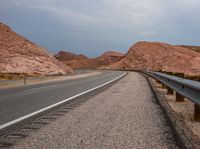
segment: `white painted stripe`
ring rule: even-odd
[[[122,76],[117,77],[114,79],[107,82],[103,84],[88,90],[78,94],[74,96],[68,98],[59,102],[44,108],[29,114],[16,119],[1,125],[0,124],[0,129],[3,129],[7,127],[17,123],[21,121],[31,117],[45,111],[57,106],[66,102],[73,99],[85,94],[95,90],[102,87],[115,81],[121,78],[127,74],[128,73],[125,73],[121,75]]]

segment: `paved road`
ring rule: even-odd
[[[99,75],[91,77],[86,78],[82,78],[74,80],[59,81],[55,82],[39,84],[30,86],[27,86],[10,89],[1,89],[0,92],[0,125],[4,124],[8,122],[16,119],[23,116],[38,110],[68,98],[85,91],[105,83],[123,74],[125,72],[113,71],[103,71],[103,73]]]
[[[71,110],[62,117],[40,129],[40,130],[33,133],[28,137],[19,141],[13,148],[18,149],[24,148],[29,149],[53,149],[57,148],[62,149],[136,149],[144,149],[149,148],[160,149],[179,148],[184,149],[184,147],[169,124],[169,122],[165,117],[161,108],[157,103],[156,100],[151,91],[146,80],[140,75],[136,73],[129,73],[127,76],[103,92],[91,98],[83,104]]]

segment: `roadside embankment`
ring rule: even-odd
[[[161,87],[162,85],[156,82],[154,79],[150,78],[150,81],[152,86],[155,91],[155,92],[159,98],[159,100],[161,104],[165,109],[171,120],[172,121],[175,128],[179,134],[179,135],[184,141],[187,148],[200,148],[200,122],[195,122],[194,119],[194,103],[193,103],[185,98],[184,102],[176,102],[176,98],[175,94],[173,95],[167,95],[167,90]]]

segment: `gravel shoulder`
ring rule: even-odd
[[[157,104],[145,78],[138,73],[130,72],[127,76],[116,83],[105,91],[96,95],[83,104],[71,110],[63,116],[37,131],[33,132],[27,137],[16,143],[12,148],[15,149],[20,149],[24,148],[29,149],[36,149],[40,148],[45,149],[53,149],[57,148],[64,149],[68,148],[71,149],[97,149],[121,148],[125,149],[136,148],[140,149],[149,148],[180,148],[175,141],[177,141],[172,132],[170,126],[167,125],[166,120],[161,109],[160,105]]]

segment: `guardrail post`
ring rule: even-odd
[[[194,119],[195,121],[200,122],[200,106],[196,104],[194,104]]]
[[[177,92],[176,93],[176,102],[184,102],[184,97],[180,94]]]
[[[167,87],[167,94],[169,95],[173,95],[174,92],[173,89],[172,89],[169,87]]]
[[[165,89],[168,87],[166,85],[162,83],[162,88]]]
[[[160,81],[156,79],[156,82],[160,84],[161,82]]]

